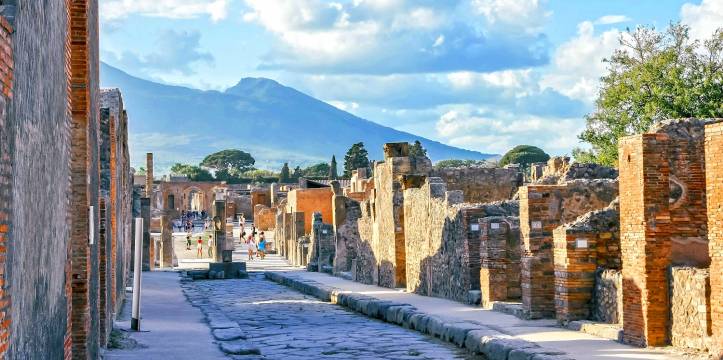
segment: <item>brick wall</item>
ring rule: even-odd
[[[519,216],[492,216],[480,219],[480,255],[481,263],[479,281],[480,279],[481,301],[483,307],[488,308],[492,306],[492,302],[499,301],[519,300],[521,296],[520,280],[521,272],[521,251],[519,221]]]
[[[621,263],[619,233],[619,211],[615,203],[606,209],[592,212],[582,216],[572,223],[556,228],[553,233],[554,243],[555,295],[556,317],[559,321],[564,322],[587,319],[591,318],[595,291],[597,269],[621,269]]]
[[[709,251],[711,263],[710,268],[710,292],[711,324],[714,350],[719,356],[723,356],[723,205],[723,148],[723,120],[705,126],[706,189],[707,201]]]
[[[546,318],[555,316],[555,307],[554,303],[555,287],[553,255],[553,230],[564,223],[570,222],[585,213],[608,206],[617,197],[617,182],[612,180],[576,180],[560,185],[531,185],[520,188],[520,229],[524,253],[522,259],[521,282],[523,309],[529,318]]]

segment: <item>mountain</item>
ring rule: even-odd
[[[347,149],[354,143],[363,141],[371,159],[383,159],[382,145],[387,142],[420,140],[432,160],[453,159],[485,159],[496,156],[457,148],[397,130],[360,118],[275,81],[263,78],[244,78],[236,85],[223,92],[205,91],[178,86],[165,85],[137,78],[107,64],[101,64],[101,86],[107,88],[120,88],[123,94],[125,106],[128,112],[132,159],[135,166],[142,166],[146,152],[154,152],[156,172],[163,173],[175,162],[199,163],[205,155],[222,149],[235,148],[249,152],[257,159],[257,167],[275,169],[288,160],[291,166],[308,165],[322,161],[329,161],[334,154],[342,161]]]

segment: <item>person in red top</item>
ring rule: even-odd
[[[197,246],[197,256],[198,258],[202,258],[203,254],[203,240],[201,236],[198,237]]]

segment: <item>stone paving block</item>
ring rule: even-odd
[[[215,329],[212,332],[213,336],[218,340],[222,341],[226,341],[242,339],[246,339],[247,337],[245,333],[238,327],[233,328]]]
[[[236,340],[237,341],[220,342],[219,345],[220,348],[224,353],[232,355],[260,355],[260,351],[255,345],[248,341]]]
[[[452,323],[446,324],[444,334],[442,338],[445,341],[451,342],[460,347],[463,347],[468,333],[473,330],[480,330],[484,327],[473,323],[465,322],[461,322],[459,323]]]
[[[537,348],[538,346],[530,342],[511,338],[498,338],[500,337],[491,339],[482,346],[481,347],[481,353],[486,356],[490,360],[507,360],[509,353],[513,350],[518,350],[528,348]]]
[[[494,338],[499,337],[506,336],[499,332],[494,330],[482,327],[481,329],[477,330],[472,330],[468,332],[465,337],[464,346],[469,351],[473,353],[481,353],[482,346],[483,346],[489,341]]]

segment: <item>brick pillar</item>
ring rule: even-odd
[[[150,212],[150,198],[145,197],[140,199],[141,205],[141,216],[143,219],[143,243],[142,256],[143,260],[142,265],[142,271],[149,271],[153,268],[152,247],[152,241],[150,233],[150,223],[151,219]]]
[[[153,172],[153,153],[146,153],[146,182],[145,187],[146,193],[146,197],[152,199],[153,191],[153,181],[154,177]]]
[[[488,217],[479,220],[480,226],[480,236],[481,240],[479,253],[481,261],[480,278],[481,302],[483,307],[490,308],[493,301],[504,301],[508,300],[508,282],[507,267],[509,262],[507,247],[508,234],[511,230],[509,224],[504,218],[496,217]]]
[[[723,121],[706,125],[705,134],[706,188],[707,203],[709,252],[711,260],[710,269],[710,295],[713,347],[713,352],[718,356],[723,357]]]
[[[160,268],[173,268],[173,250],[172,221],[170,216],[166,215],[162,215],[161,218],[161,257]]]
[[[575,232],[564,225],[554,230],[554,253],[556,318],[561,322],[589,319],[593,289],[595,285],[595,273],[597,266],[597,239],[596,234]]]
[[[523,310],[529,318],[550,318],[555,316],[554,294],[554,271],[552,245],[553,247],[553,230],[560,225],[560,214],[554,207],[559,205],[559,197],[554,193],[565,188],[564,186],[547,185],[545,186],[525,186],[520,188],[520,227],[523,249],[521,283]]]
[[[671,255],[669,198],[670,198],[669,177],[670,171],[666,148],[668,143],[668,136],[664,134],[643,134],[620,139],[619,161],[620,173],[620,209],[624,315],[624,342],[642,346],[660,346],[668,344],[669,307],[669,292],[667,275]]]

